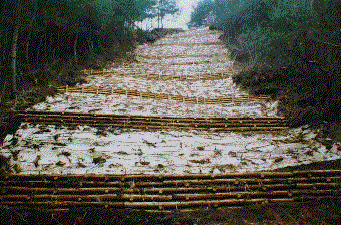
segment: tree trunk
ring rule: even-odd
[[[6,92],[7,80],[5,80],[3,88],[1,92],[0,101],[0,106],[2,103],[2,101]]]
[[[160,14],[161,12],[159,7],[158,17],[158,28],[160,28]],[[160,7],[162,6],[158,6]]]
[[[40,63],[39,59],[40,51],[42,47],[43,37],[45,35],[43,35],[40,37],[39,46],[37,50],[36,61],[35,59],[36,64],[39,64]]]
[[[30,28],[26,44],[26,61],[29,62],[29,52],[30,42],[33,32],[34,27],[34,23],[36,19],[36,16],[38,9],[37,1],[36,0],[34,7],[34,13],[31,19],[30,18],[29,26],[29,30]]]
[[[78,37],[78,33],[77,33],[75,38],[74,45],[74,57],[75,63],[78,63],[77,52],[77,45]]]
[[[12,58],[11,62],[12,76],[12,80],[13,94],[16,95],[17,91],[17,82],[16,84],[17,76],[17,65],[16,67],[17,59],[17,48],[19,32],[19,20],[17,17],[15,26],[14,28],[12,44],[11,58]]]
[[[5,48],[5,46],[1,49],[3,49],[2,56],[2,62],[5,63],[6,61],[5,59],[8,55],[9,50],[7,46]],[[2,39],[5,40],[4,43],[9,45],[9,40],[7,32],[5,35],[6,38]]]

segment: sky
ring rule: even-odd
[[[188,29],[187,25],[186,25],[190,20],[190,16],[193,9],[200,0],[176,0],[177,4],[180,9],[180,15],[170,16],[166,16],[163,23],[165,29],[166,28],[179,28]],[[157,27],[157,20],[155,19],[152,23],[143,20],[142,27],[145,30],[146,26],[150,28],[152,26]]]

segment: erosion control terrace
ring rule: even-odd
[[[280,168],[339,158],[341,154],[334,149],[328,150],[315,140],[316,133],[304,127],[289,130],[286,120],[277,113],[278,102],[269,96],[252,96],[238,88],[232,81],[235,68],[228,50],[219,40],[220,31],[210,31],[207,27],[166,36],[153,44],[145,44],[138,47],[135,53],[136,62],[100,70],[84,70],[85,84],[57,87],[58,93],[24,111],[15,111],[15,118],[22,124],[16,134],[6,136],[0,153],[10,158],[11,173],[0,178],[0,206],[11,206],[48,207],[53,210],[92,206],[108,208],[131,208],[162,212],[210,207],[238,207],[246,205],[305,201],[313,199],[339,198],[341,170],[316,170],[288,172],[263,172]]]

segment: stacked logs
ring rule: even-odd
[[[167,55],[157,56],[152,56],[141,54],[137,54],[135,55],[142,58],[153,59],[159,59],[176,58],[181,58],[198,57],[226,57],[227,55],[228,54],[223,54],[218,53],[209,55],[205,54],[196,54],[192,55],[180,54]]]
[[[187,75],[189,74],[183,75],[171,75],[152,73],[141,73],[136,71],[132,72],[127,72],[107,71],[83,70],[82,72],[86,74],[93,75],[95,75],[108,76],[106,77],[113,76],[129,77],[138,78],[150,79],[165,80],[171,80],[188,81],[209,80],[216,80],[229,78],[233,74],[232,72],[216,73],[205,74]]]
[[[73,207],[86,207],[90,206],[110,208],[128,208],[150,210],[172,210],[213,207],[231,207],[258,204],[304,201],[320,198],[340,198],[340,192],[341,170],[327,170],[325,171],[266,172],[235,173],[225,174],[201,174],[179,175],[63,175],[31,175],[27,174],[19,175],[11,175],[0,177],[1,192],[0,197],[0,205],[10,207],[24,206],[29,207],[40,207],[56,209],[65,209]]]
[[[202,61],[194,62],[196,61],[191,62],[187,61],[183,62],[171,62],[173,63],[164,64],[157,62],[141,61],[139,61],[137,62],[151,65],[156,65],[166,67],[166,66],[177,65],[195,65],[206,64],[210,64],[213,62],[209,61]],[[228,63],[232,61],[230,60],[220,60],[217,62],[222,63]]]
[[[169,46],[191,46],[195,45],[199,46],[203,46],[218,45],[222,45],[223,43],[219,41],[220,42],[214,42],[198,43],[173,43],[175,44],[169,43],[162,43],[156,44],[152,44],[150,45],[156,47]]]
[[[103,89],[92,87],[72,87],[64,86],[59,88],[58,86],[57,91],[61,93],[83,93],[98,94],[111,95],[115,94],[120,95],[125,95],[128,97],[133,97],[150,98],[158,100],[164,100],[164,99],[190,103],[197,104],[220,104],[237,103],[255,101],[259,101],[270,100],[272,97],[264,95],[258,96],[248,96],[250,95],[242,96],[235,96],[220,98],[211,99],[207,98],[191,97],[183,96],[179,96],[168,94],[163,94],[147,92],[143,92],[135,90],[113,89]]]
[[[26,122],[34,124],[45,124],[71,126],[86,125],[96,127],[106,127],[127,128],[147,130],[165,130],[170,129],[193,130],[202,130],[218,132],[235,131],[243,132],[254,131],[278,131],[287,129],[287,124],[284,118],[267,117],[247,118],[190,118],[168,117],[137,116],[125,115],[112,115],[90,114],[67,112],[29,111],[18,111],[17,115],[21,122]]]
[[[191,34],[189,35],[177,35],[179,34],[174,35],[170,35],[162,38],[163,39],[172,39],[187,38],[197,37],[200,36],[200,37],[212,35],[219,34],[223,34],[223,32],[219,31],[209,31],[211,32],[204,33],[200,33],[200,35]]]

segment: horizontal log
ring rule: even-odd
[[[41,188],[21,187],[5,187],[0,191],[2,195],[8,193],[18,193],[16,194],[23,193],[47,193],[54,194],[52,193],[59,194],[64,194],[68,193],[71,194],[75,193],[80,194],[101,193],[105,194],[120,193],[124,190],[121,188]]]
[[[174,124],[150,123],[146,123],[142,124],[125,122],[103,122],[93,121],[89,122],[83,121],[59,120],[51,120],[45,119],[41,120],[29,119],[23,119],[22,121],[27,123],[36,124],[45,124],[47,123],[51,125],[59,125],[70,126],[85,125],[95,127],[114,127],[125,128],[153,130],[172,129],[185,129],[203,131],[245,131],[243,132],[250,131],[268,131],[281,130],[285,130],[288,128],[284,125],[276,126],[267,125],[267,126],[234,126],[219,126],[221,127],[208,125],[206,126],[189,126],[185,124],[173,123]]]
[[[244,123],[248,121],[252,121],[254,122],[258,121],[267,122],[282,121],[286,121],[286,119],[282,117],[225,117],[197,117],[199,118],[191,117],[179,117],[157,116],[142,116],[126,115],[104,114],[96,114],[82,113],[68,112],[62,111],[64,112],[52,111],[18,111],[14,113],[18,116],[23,117],[27,117],[32,115],[39,116],[65,116],[72,117],[70,116],[78,117],[101,118],[119,118],[133,120],[145,119],[150,120],[163,120],[167,121],[171,120],[186,121],[225,121],[237,121],[241,123]]]
[[[214,65],[215,63],[211,61],[203,61],[195,62],[197,61],[191,62],[185,62],[171,63],[165,64],[157,62],[158,63],[146,61],[138,61],[138,63],[142,63],[150,65],[157,65],[167,67],[165,66],[180,65],[191,65],[208,64],[212,64]],[[230,60],[218,60],[217,64],[218,63],[228,63],[232,61]]]
[[[198,174],[176,175],[169,174],[157,175],[112,175],[108,174],[102,175],[89,174],[79,175],[60,175],[38,174],[9,174],[5,176],[0,176],[0,180],[8,181],[25,180],[54,180],[52,181],[61,180],[77,179],[88,180],[115,180],[124,181],[131,180],[129,181],[146,180],[173,180],[196,179],[219,179],[240,178],[238,179],[247,178],[263,178],[265,179],[270,177],[273,178],[293,178],[297,177],[299,178],[303,176],[306,177],[319,176],[328,178],[328,176],[337,176],[341,176],[341,170],[302,170],[304,171],[282,172],[243,172],[237,173],[215,174]],[[338,177],[334,178],[338,180]]]
[[[166,43],[154,44],[154,43],[149,46],[153,47],[168,46],[196,46],[194,45],[203,46],[220,45],[224,45],[224,43],[219,41],[220,42],[212,42],[196,43]]]
[[[16,206],[37,207],[51,208],[72,207],[86,207],[93,206],[91,207],[120,208],[147,209],[161,209],[159,210],[167,209],[188,208],[209,207],[236,206],[242,206],[254,204],[258,204],[265,203],[263,204],[274,203],[296,202],[298,201],[302,202],[316,199],[316,197],[298,197],[296,198],[270,199],[251,199],[229,200],[218,200],[204,201],[182,202],[73,202],[71,201],[55,202],[3,202],[0,204],[12,207]],[[324,196],[319,199],[326,198],[336,198],[333,196]]]
[[[151,73],[147,74],[143,74],[136,72],[122,73],[118,73],[114,71],[105,71],[103,72],[99,72],[91,74],[92,75],[101,75],[106,77],[119,76],[127,77],[140,78],[152,79],[167,80],[178,80],[182,81],[187,80],[197,81],[198,80],[209,80],[224,79],[229,77],[233,74],[232,72],[228,72],[212,74],[193,74],[185,76],[186,75],[165,74],[153,74]]]
[[[246,121],[230,120],[198,120],[193,120],[169,119],[163,118],[158,119],[134,118],[99,117],[83,116],[71,116],[51,115],[47,116],[33,115],[19,116],[23,120],[38,121],[43,120],[47,121],[51,120],[56,121],[66,121],[75,122],[77,121],[81,123],[86,122],[93,123],[91,122],[114,123],[144,124],[158,125],[165,124],[176,124],[186,126],[198,126],[231,127],[249,127],[258,126],[262,127],[273,126],[282,126],[286,124],[285,122],[281,121],[276,121],[250,120]]]
[[[0,187],[8,186],[25,187],[62,187],[68,188],[71,187],[116,187],[127,188],[132,187],[136,188],[157,187],[194,187],[212,185],[236,185],[249,184],[247,185],[255,184],[259,184],[263,185],[268,184],[286,184],[309,183],[307,184],[316,183],[330,182],[335,183],[341,181],[341,177],[330,177],[326,176],[320,177],[302,177],[276,178],[249,178],[227,179],[219,179],[177,180],[166,180],[156,181],[152,178],[147,181],[143,181],[125,182],[120,180],[115,182],[118,178],[112,178],[108,177],[94,177],[94,181],[88,181],[85,179],[77,178],[77,180],[70,178],[70,180],[66,180],[64,179],[60,181],[51,179],[49,180],[25,180],[19,179],[16,181],[0,181]],[[146,176],[145,180],[148,178]]]
[[[182,54],[172,55],[155,56],[146,55],[136,54],[136,56],[144,58],[153,59],[171,58],[179,58],[196,57],[208,57],[208,58],[216,56],[227,56],[227,54],[209,54],[211,55],[203,54],[187,55]]]
[[[180,96],[158,93],[144,92],[140,92],[136,90],[128,90],[116,89],[112,90],[108,89],[103,89],[93,88],[93,89],[78,87],[58,87],[57,90],[58,91],[63,93],[68,92],[92,93],[105,94],[128,94],[129,96],[133,96],[140,97],[140,96],[152,98],[157,99],[169,99],[181,101],[192,102],[197,102],[197,97]],[[259,97],[255,96],[250,96],[246,97],[230,97],[211,99],[206,99],[200,98],[201,103],[203,101],[207,104],[218,104],[234,102],[254,101],[261,100],[265,100],[270,99],[270,96],[263,96]]]
[[[118,195],[120,194],[110,195],[105,194],[103,195],[45,195],[39,195],[32,194],[28,195],[4,195],[0,196],[0,205],[2,201],[37,201],[41,200],[60,201],[79,201],[77,202],[86,201],[92,201],[99,202],[108,201],[112,202],[117,201],[115,202],[134,201],[144,201],[148,202],[153,201],[172,201],[173,197],[171,195],[167,196],[153,195]]]
[[[269,123],[265,122],[252,122],[240,123],[231,121],[223,122],[214,121],[210,122],[198,121],[200,122],[190,121],[177,121],[171,120],[167,121],[151,120],[147,120],[143,119],[139,120],[117,119],[108,119],[86,118],[79,118],[53,117],[43,117],[45,118],[37,117],[25,117],[20,120],[24,122],[38,123],[43,122],[51,122],[64,123],[68,122],[73,123],[79,123],[79,125],[85,125],[94,126],[98,124],[104,124],[107,126],[125,125],[134,126],[150,126],[152,127],[156,125],[166,127],[179,127],[202,128],[208,129],[213,128],[226,129],[247,128],[254,129],[261,128],[265,128],[286,127],[286,123],[280,122],[273,122]]]
[[[175,129],[188,130],[207,131],[222,132],[227,131],[231,132],[235,131],[235,132],[264,131],[276,131],[285,130],[288,128],[283,126],[277,127],[270,127],[272,126],[264,127],[235,127],[217,128],[211,127],[207,128],[203,127],[199,127],[177,126],[176,125],[170,126],[165,126],[143,125],[139,125],[129,124],[119,123],[121,124],[115,123],[90,123],[92,124],[86,123],[75,122],[63,121],[41,121],[37,121],[34,120],[30,121],[24,121],[34,124],[45,124],[47,123],[51,125],[77,126],[78,125],[86,125],[94,127],[107,127],[128,128],[132,129],[153,130],[162,130]]]
[[[67,193],[72,194],[89,194],[91,193],[116,194],[129,193],[127,194],[137,193],[152,194],[152,193],[161,195],[167,193],[192,193],[190,194],[199,193],[232,193],[238,191],[246,191],[244,190],[253,191],[257,190],[260,191],[271,191],[287,190],[289,191],[306,189],[317,190],[323,190],[327,189],[340,191],[340,183],[312,183],[304,184],[300,183],[286,184],[288,183],[280,184],[261,184],[263,183],[257,185],[240,183],[240,184],[217,186],[208,187],[210,186],[196,187],[189,186],[185,188],[181,187],[165,187],[151,188],[133,187],[135,188],[127,187],[114,188],[110,187],[84,188],[83,187],[71,188],[59,187],[61,188],[33,187],[17,187],[13,186],[7,187],[2,187],[1,193],[2,195],[9,194],[27,194],[31,193],[40,194],[44,193],[53,194],[63,194]]]
[[[340,196],[341,192],[333,190],[294,190],[290,191],[279,191],[263,192],[259,191],[253,192],[244,192],[226,193],[204,194],[184,194],[162,195],[106,195],[54,195],[41,195],[37,194],[23,195],[0,195],[0,204],[4,201],[25,201],[29,202],[40,201],[44,200],[47,201],[76,201],[80,202],[83,201],[88,202],[92,201],[97,202],[108,202],[106,201],[115,202],[158,202],[172,202],[176,201],[187,202],[199,200],[210,200],[229,199],[233,200],[240,199],[249,199],[251,198],[255,200],[261,198],[271,198],[273,199],[286,197],[315,196],[323,196],[327,195]]]
[[[163,39],[173,39],[186,38],[190,37],[194,38],[199,36],[197,35],[175,35],[171,36],[167,36],[162,38]],[[218,34],[224,34],[220,31],[211,31],[209,32],[200,34],[200,37],[205,36],[213,35]]]
[[[143,118],[139,120],[133,119],[121,119],[117,118],[113,119],[109,118],[106,119],[90,118],[83,117],[79,118],[55,117],[47,117],[29,116],[27,117],[21,117],[22,122],[23,121],[36,123],[39,122],[48,122],[48,121],[61,123],[66,122],[79,122],[81,126],[81,124],[96,124],[100,123],[110,125],[108,124],[117,125],[127,124],[132,125],[143,125],[148,126],[159,125],[167,127],[168,126],[175,126],[180,127],[189,126],[195,128],[241,128],[245,128],[252,127],[250,128],[265,127],[285,127],[287,123],[278,121],[269,122],[265,122],[259,121],[238,123],[238,121],[211,121],[192,121],[170,120],[157,120],[153,119],[149,120]]]

